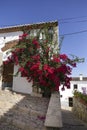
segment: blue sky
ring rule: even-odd
[[[4,0],[0,1],[0,27],[6,26],[10,25],[9,26],[20,24],[30,24],[34,23],[51,21],[58,20],[59,24],[59,35],[70,33],[77,32],[84,30],[87,30],[87,0],[42,0],[44,1],[38,0],[14,0],[16,1],[8,0]],[[83,32],[85,33],[81,33],[72,35],[65,35],[63,40],[61,52],[70,55],[68,54],[73,54],[81,58],[85,58],[85,62],[77,65],[77,68],[74,69],[72,73],[72,76],[79,76],[79,74],[84,74],[82,75],[87,76],[87,49],[86,51],[87,45],[87,32]],[[69,19],[65,20],[63,20],[67,18],[75,18],[70,20]],[[69,23],[64,23],[64,22],[68,22]],[[83,21],[81,22],[77,22],[79,21]],[[85,19],[85,22],[82,22],[84,21]]]

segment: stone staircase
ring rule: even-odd
[[[14,130],[44,130],[44,123],[47,110],[49,102],[49,99],[46,98],[36,97],[28,95],[23,95],[14,93],[13,95],[10,91],[2,91],[2,94],[0,91],[0,129],[3,130],[11,130],[9,129]]]

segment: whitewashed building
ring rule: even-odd
[[[83,77],[83,76],[81,73],[80,76],[76,77],[73,77],[71,82],[70,83],[70,89],[65,89],[65,91],[61,91],[61,86],[60,88],[61,102],[62,107],[63,106],[68,106],[66,107],[71,106],[73,105],[73,100],[72,102],[73,98],[73,92],[76,90],[82,93],[83,93],[87,94],[87,77]]]
[[[57,50],[58,48],[58,22],[57,21],[51,22],[50,22],[34,24],[28,24],[15,26],[9,27],[0,28],[0,46],[1,50],[0,53],[1,53],[0,57],[2,60],[1,65],[3,65],[3,74],[2,74],[0,82],[0,88],[3,89],[7,87],[10,87],[13,91],[29,94],[33,92],[34,91],[38,91],[37,89],[33,90],[32,87],[32,82],[30,83],[25,79],[27,78],[22,77],[19,75],[16,77],[15,78],[12,74],[14,74],[17,70],[18,66],[14,66],[13,64],[9,64],[6,66],[2,64],[4,63],[2,62],[6,60],[8,56],[7,52],[14,46],[17,44],[18,44],[19,40],[19,36],[23,34],[23,33],[22,29],[23,30],[29,31],[29,35],[32,36],[32,35],[35,36],[37,35],[37,31],[41,29],[41,28],[45,28],[47,25],[48,29],[48,34],[52,36],[52,39],[55,44],[56,42],[54,52],[56,48]],[[43,34],[41,32],[40,37],[40,39],[43,38]],[[10,76],[9,73],[11,73],[11,74]]]

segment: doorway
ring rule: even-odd
[[[2,81],[2,89],[8,88],[6,89],[12,89],[13,79],[14,63],[13,65],[13,63],[9,63],[7,64],[3,64],[3,68]]]

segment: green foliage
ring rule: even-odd
[[[85,101],[86,104],[87,102],[87,95],[86,95],[80,92],[76,91],[74,93],[74,97],[82,99],[84,101]]]

